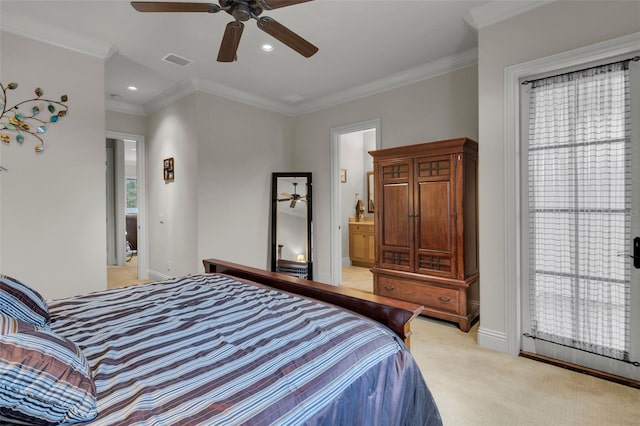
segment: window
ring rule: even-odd
[[[137,214],[138,207],[137,200],[138,200],[137,193],[137,178],[125,178],[126,206],[126,214]]]

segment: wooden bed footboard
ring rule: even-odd
[[[263,270],[217,259],[203,259],[205,273],[222,273],[239,278],[245,279],[288,292],[311,298],[342,307],[370,318],[388,327],[400,337],[409,348],[410,344],[410,321],[424,309],[421,305],[376,295],[358,290],[311,281],[273,272]]]

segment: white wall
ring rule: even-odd
[[[147,131],[147,117],[136,115],[112,111],[106,111],[106,129],[109,131],[132,134],[145,136]]]
[[[479,160],[480,274],[481,324],[478,341],[481,345],[506,352],[506,316],[507,308],[505,294],[507,286],[518,286],[517,282],[506,282],[505,274],[505,146],[509,143],[504,136],[504,67],[518,64],[640,31],[640,2],[617,2],[613,1],[585,2],[557,1],[506,21],[481,29],[479,33]]]
[[[199,241],[196,259],[199,263],[199,270],[203,270],[201,258],[219,258],[261,268],[269,268],[271,193],[271,172],[307,172],[304,168],[292,162],[292,134],[293,118],[277,113],[207,94],[198,93],[197,127],[199,144],[197,161],[190,165],[197,168],[198,213],[197,224]]]
[[[43,88],[45,97],[57,99],[64,94],[68,95],[69,114],[54,125],[50,125],[44,136],[46,150],[38,155],[34,150],[36,139],[26,135],[23,146],[15,142],[0,145],[0,163],[10,171],[0,175],[0,273],[11,275],[31,285],[46,298],[59,298],[106,288],[105,175],[105,143],[104,64],[103,60],[5,32],[0,32],[0,80],[5,84],[12,81],[19,82],[18,90],[8,92],[9,103],[33,97],[33,90],[37,87]]]
[[[149,117],[147,177],[150,248],[150,277],[176,276],[203,271],[201,259],[215,257],[267,269],[269,260],[271,199],[270,194],[271,173],[293,171],[291,141],[292,118],[279,114],[204,93],[194,93]],[[175,181],[166,184],[162,178],[163,159],[173,157],[175,162]]]
[[[148,118],[149,128],[147,140],[147,177],[148,201],[149,269],[151,279],[159,279],[168,276],[178,276],[197,272],[199,263],[197,246],[198,242],[198,170],[198,130],[196,125],[197,105],[197,94],[192,94],[174,103]],[[163,178],[163,159],[174,157],[174,180],[165,182]]]
[[[477,84],[477,67],[472,66],[406,86],[298,117],[295,122],[294,162],[299,169],[312,172],[314,177],[314,201],[314,210],[315,242],[316,262],[314,266],[314,279],[331,284],[330,257],[330,172],[331,168],[330,141],[331,128],[377,118],[381,118],[381,147],[399,146],[463,136],[477,140],[478,133]]]

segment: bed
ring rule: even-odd
[[[44,303],[36,292],[13,278],[0,280],[0,291],[13,297],[0,296],[0,359],[0,420],[26,424],[155,425],[438,425],[442,423],[436,404],[407,346],[410,319],[418,313],[420,307],[334,288],[317,283],[216,260],[204,260],[205,273],[153,283],[98,292]],[[52,371],[33,371],[51,366]],[[23,356],[18,361],[5,358]]]

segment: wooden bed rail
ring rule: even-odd
[[[205,273],[222,273],[235,277],[252,281],[288,292],[311,298],[342,307],[370,318],[388,327],[400,337],[409,348],[410,342],[410,321],[422,311],[423,307],[417,304],[380,296],[354,289],[347,288],[342,286],[334,286],[250,267],[217,259],[203,259]]]

